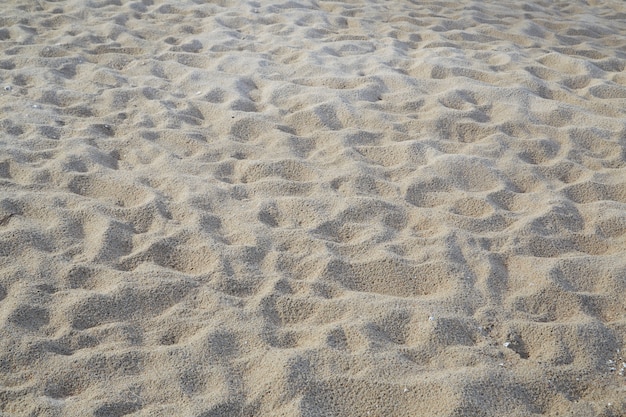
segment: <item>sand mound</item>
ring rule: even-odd
[[[23,1],[0,4],[0,414],[8,416],[443,416],[626,416],[626,104],[626,7],[620,2],[384,2],[151,0]]]

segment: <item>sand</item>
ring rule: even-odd
[[[305,416],[626,416],[626,5],[620,1],[454,1],[188,0],[4,0],[0,5],[0,416]]]

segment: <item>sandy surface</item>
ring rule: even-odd
[[[0,416],[348,416],[626,416],[626,128],[626,5],[620,1],[548,1],[458,2],[275,0],[264,1],[142,0],[4,0],[0,5]]]

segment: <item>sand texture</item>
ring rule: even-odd
[[[626,416],[626,3],[619,1],[503,1],[141,0],[8,0],[0,2],[0,417],[130,416],[237,417]]]

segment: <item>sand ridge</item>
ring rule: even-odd
[[[0,414],[10,416],[357,416],[626,415],[626,298],[626,22],[626,9],[621,2],[443,2],[162,0],[16,1],[0,4]]]

